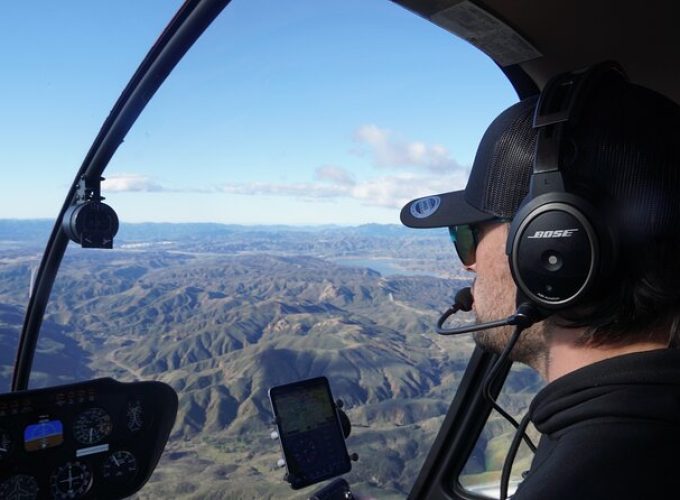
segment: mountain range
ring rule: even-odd
[[[160,466],[138,497],[235,498],[301,498],[283,483],[275,465],[279,455],[278,444],[269,439],[272,415],[267,396],[269,387],[319,375],[328,376],[335,397],[343,400],[351,421],[356,424],[347,446],[361,457],[347,477],[357,490],[383,498],[404,498],[414,480],[458,385],[473,346],[470,338],[447,338],[435,336],[432,326],[457,289],[468,283],[444,234],[431,235],[394,226],[329,227],[313,228],[143,224],[122,226],[116,251],[88,250],[69,247],[49,301],[30,385],[42,386],[108,375],[120,380],[153,379],[169,383],[178,393],[181,402],[177,420]],[[23,234],[20,221],[0,221],[0,303],[1,383],[8,388],[10,372],[31,276],[39,258],[37,227],[50,231],[47,221],[32,221]],[[371,262],[389,263],[395,274],[382,274],[369,267]],[[348,256],[369,264],[361,267],[340,264]],[[469,313],[456,321],[473,321]]]

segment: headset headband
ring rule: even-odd
[[[589,68],[555,77],[547,83],[538,100],[534,114],[533,127],[539,131],[533,167],[533,173],[530,191],[531,198],[547,192],[564,190],[560,169],[561,148],[567,124],[573,124],[579,121],[588,96],[604,76],[615,72],[625,79],[625,72],[617,62],[608,61]],[[558,174],[543,177],[543,174]]]

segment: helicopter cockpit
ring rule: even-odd
[[[400,208],[407,199],[464,186],[479,138],[496,114],[517,100],[538,95],[554,75],[607,60],[617,60],[632,79],[680,103],[680,82],[673,66],[680,40],[674,25],[679,7],[668,0],[644,6],[580,2],[426,0],[291,2],[285,7],[258,0],[178,0],[161,5],[118,2],[116,6],[45,7],[39,14],[13,5],[0,22],[0,32],[19,55],[3,63],[17,72],[6,79],[7,95],[29,86],[23,99],[36,105],[7,106],[9,121],[0,144],[0,163],[13,165],[0,211],[0,374],[8,386],[0,397],[0,498],[327,498],[497,499],[519,484],[532,461],[532,427],[508,472],[503,465],[518,422],[543,381],[532,371],[475,346],[469,336],[436,336],[475,330],[471,298],[461,293],[443,317],[456,289],[470,290],[471,276],[457,263],[446,235],[423,235],[397,225]],[[69,98],[42,125],[38,113],[60,94]],[[49,173],[50,150],[62,147],[54,169]],[[38,135],[49,147],[31,148]],[[106,116],[83,160],[81,154]],[[496,321],[517,325],[518,315]],[[62,195],[63,175],[73,178]],[[291,152],[297,139],[301,154]]]

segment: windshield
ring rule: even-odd
[[[142,493],[151,497],[299,497],[281,479],[278,444],[270,439],[272,412],[266,395],[270,387],[325,374],[336,398],[342,399],[354,427],[346,445],[360,456],[348,478],[356,492],[403,499],[413,483],[454,394],[472,348],[471,340],[436,338],[431,327],[468,275],[459,265],[445,231],[411,231],[397,225],[400,206],[418,195],[463,188],[483,129],[516,98],[500,71],[487,57],[440,29],[387,1],[288,1],[273,11],[270,2],[235,0],[194,46],[145,110],[106,170],[102,193],[118,213],[122,225],[112,251],[84,250],[70,244],[49,303],[31,379],[31,388],[109,375],[119,380],[154,379],[168,383],[179,393],[180,405],[175,427],[159,467]],[[73,175],[121,89],[179,3],[173,2],[50,5],[39,10],[13,5],[0,22],[2,42],[16,50],[2,52],[9,74],[0,84],[5,95],[12,95],[0,137],[0,164],[9,165],[0,202],[0,290],[3,386],[7,388],[32,272]]]

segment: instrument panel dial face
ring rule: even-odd
[[[137,461],[134,455],[127,451],[121,450],[113,453],[106,459],[102,467],[102,474],[104,478],[115,483],[126,483],[134,479],[137,473],[138,468]]]
[[[142,429],[143,423],[143,411],[141,403],[139,400],[133,400],[128,403],[127,414],[127,421],[128,429],[132,432],[136,432]]]
[[[0,428],[0,462],[10,455],[13,449],[14,444],[11,435],[4,429]]]
[[[34,477],[26,474],[17,474],[0,483],[0,498],[7,500],[33,500],[37,498],[39,490],[38,484]]]
[[[138,491],[147,482],[170,435],[177,410],[178,400],[176,392],[166,384],[151,381],[122,383],[107,377],[88,381],[11,393],[0,394],[0,500],[76,500],[126,498]]]
[[[89,408],[78,415],[74,424],[74,435],[77,441],[86,445],[92,445],[103,440],[110,435],[112,428],[112,423],[111,418],[107,412],[101,408]]]
[[[86,464],[78,461],[69,462],[57,468],[52,474],[50,478],[50,483],[51,491],[54,497],[59,500],[66,499],[74,499],[79,498],[86,494],[92,484],[92,474]]]

